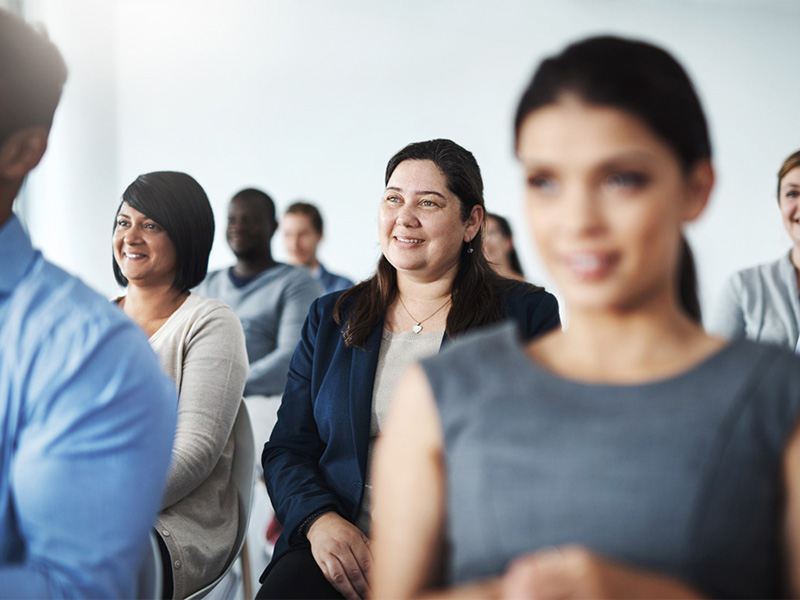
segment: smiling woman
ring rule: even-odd
[[[777,197],[783,224],[792,242],[792,248],[779,260],[740,271],[731,276],[726,283],[710,327],[713,331],[731,338],[744,338],[776,344],[800,354],[800,151],[796,151],[785,160],[778,173]]]
[[[559,325],[556,299],[541,288],[501,278],[488,266],[482,252],[483,188],[480,170],[472,154],[452,141],[441,139],[411,144],[390,159],[378,211],[378,234],[383,253],[374,276],[346,291],[326,295],[312,304],[300,343],[291,364],[277,422],[262,456],[266,483],[283,531],[263,579],[259,598],[296,598],[367,597],[369,589],[371,506],[369,464],[397,378],[413,361],[435,354],[453,338],[479,326],[510,318],[524,339],[531,339]]]
[[[184,598],[214,580],[223,569],[234,543],[238,525],[238,501],[231,468],[234,445],[233,423],[239,407],[248,371],[243,329],[234,312],[225,304],[188,292],[205,277],[214,231],[213,213],[204,190],[190,175],[174,172],[156,172],[139,176],[125,191],[115,218],[112,246],[114,274],[127,293],[115,301],[147,333],[151,347],[158,354],[162,368],[172,377],[179,391],[177,429],[166,490],[156,526],[164,568],[164,598]]]

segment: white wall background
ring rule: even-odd
[[[261,187],[275,197],[279,210],[300,197],[322,206],[327,232],[321,256],[330,267],[358,279],[370,275],[377,259],[376,216],[387,158],[408,142],[448,136],[474,152],[483,170],[488,209],[511,217],[526,273],[533,281],[550,283],[535,254],[524,218],[521,175],[513,157],[511,123],[516,101],[539,59],[588,34],[613,33],[650,40],[674,52],[694,78],[710,121],[719,180],[709,210],[688,232],[700,267],[702,303],[708,314],[725,277],[738,268],[776,258],[789,247],[775,203],[775,175],[782,160],[799,147],[797,33],[800,23],[800,3],[795,0],[242,0],[28,0],[23,3],[26,18],[43,22],[64,55],[71,72],[44,162],[28,181],[22,208],[35,242],[51,260],[78,274],[106,296],[118,293],[110,268],[110,240],[113,215],[123,190],[138,174],[153,170],[183,170],[195,176],[210,195],[217,218],[217,237],[210,264],[214,269],[233,261],[224,239],[225,210],[229,196],[244,186]],[[277,257],[285,256],[277,235],[272,247]]]

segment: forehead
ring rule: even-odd
[[[126,202],[122,202],[120,206],[117,215],[124,215],[130,218],[147,219],[151,218],[146,215],[138,210],[132,207]]]
[[[310,216],[303,213],[286,213],[282,220],[281,226],[286,230],[290,229],[296,231],[312,230],[313,228]]]
[[[267,217],[267,210],[264,200],[255,197],[237,196],[232,199],[229,204],[228,211],[229,214],[240,214],[252,216],[257,216],[263,218]]]
[[[428,191],[434,191],[444,195],[448,193],[446,176],[432,160],[405,160],[398,165],[393,172],[387,184],[387,188],[392,187],[408,193]]]
[[[800,164],[798,166],[792,169],[782,178],[781,183],[782,187],[796,186],[800,186]]]
[[[566,98],[537,110],[528,115],[521,125],[518,152],[523,163],[547,163],[558,164],[567,160],[571,166],[589,166],[617,155],[653,155],[663,158],[665,154],[672,156],[671,149],[642,121],[634,115],[612,107],[588,104],[575,98]]]

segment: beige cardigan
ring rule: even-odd
[[[236,314],[222,302],[191,294],[150,339],[150,344],[159,357],[162,368],[176,383],[179,394],[177,429],[166,490],[156,527],[170,552],[174,585],[174,599],[184,598],[213,581],[222,571],[233,549],[238,525],[238,499],[231,471],[234,446],[232,430],[249,370],[242,326]]]

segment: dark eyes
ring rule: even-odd
[[[790,198],[795,198],[799,196],[800,195],[800,191],[796,190],[792,190],[785,193],[785,197]]]
[[[642,173],[632,172],[611,173],[606,179],[606,184],[613,187],[622,188],[635,189],[643,187],[648,181],[648,177]]]
[[[550,176],[537,175],[535,176],[529,176],[527,183],[529,188],[543,192],[550,192],[554,190],[556,186],[554,181]]]

